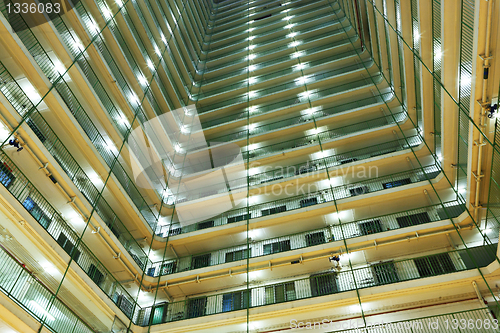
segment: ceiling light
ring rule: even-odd
[[[159,56],[161,55],[161,52],[157,45],[154,46],[155,53]]]
[[[251,77],[249,78],[248,79],[248,83],[251,84],[255,83],[257,79],[256,77]]]
[[[248,91],[248,96],[251,98],[256,96],[257,92],[255,91],[250,91],[249,93]]]
[[[252,50],[257,46],[255,45],[251,45],[247,47],[248,50]]]
[[[257,66],[255,65],[251,65],[249,66],[248,67],[248,71],[252,71],[256,70]]]
[[[142,75],[139,75],[138,82],[139,80],[139,83],[145,86],[148,84],[148,80]]]
[[[290,42],[289,47],[295,47],[303,43],[300,41],[295,41],[291,43]]]
[[[247,59],[250,60],[252,60],[256,58],[256,55],[255,54],[252,54],[248,55]]]
[[[248,108],[249,112],[254,112],[258,110],[258,106],[251,106]]]
[[[292,23],[293,24],[289,24],[285,26],[284,25],[284,29],[290,29],[296,25]]]
[[[294,17],[292,14],[291,16],[287,16],[282,19],[283,21],[292,19]]]
[[[289,34],[285,36],[288,38],[292,38],[296,36],[298,34],[295,32],[291,32],[293,33],[289,33]]]
[[[301,57],[305,54],[304,53],[303,51],[297,51],[299,52],[295,52],[290,55],[291,58],[296,58]]]
[[[167,45],[167,41],[166,38],[162,33],[161,35],[161,39],[165,45],[166,43]]]
[[[246,39],[248,40],[252,40],[256,38],[255,36],[250,36]]]
[[[247,32],[251,32],[255,30],[257,28],[252,27],[252,28],[247,29]]]
[[[154,70],[154,66],[153,62],[149,59],[147,59],[146,63],[149,68],[153,70]]]
[[[36,312],[40,314],[43,314],[48,320],[53,321],[56,319],[50,314],[41,306],[36,302],[33,300],[32,300],[28,303],[28,307],[30,307]]]

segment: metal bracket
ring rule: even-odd
[[[101,227],[99,227],[95,230],[92,230],[92,234],[96,234],[100,232]]]
[[[117,252],[119,253],[115,256],[112,257],[115,259],[119,259],[121,256],[121,252]]]
[[[486,58],[484,54],[480,54],[478,55],[483,61],[493,59],[493,56],[491,54],[487,57]]]

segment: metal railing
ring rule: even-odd
[[[439,204],[409,210],[350,222],[344,222],[327,227],[258,241],[253,241],[248,245],[241,245],[179,258],[172,260],[159,261],[152,264],[147,270],[147,275],[156,277],[160,275],[165,275],[247,259],[323,244],[330,242],[359,237],[407,227],[429,223],[448,219],[447,211],[451,218],[458,217],[466,208],[457,202],[444,202],[443,206]]]
[[[52,332],[59,333],[94,333],[95,331],[91,328],[67,306],[60,299],[55,298],[50,309],[47,307],[54,294],[45,286],[31,273],[6,251],[0,246],[0,289],[3,293],[34,318],[38,321],[44,320],[46,325]]]
[[[193,298],[182,301],[156,305],[157,317],[155,324],[170,322],[238,310],[263,306],[345,292],[354,290],[374,287],[464,271],[477,268],[470,264],[469,258],[478,259],[482,257],[485,266],[496,260],[495,250],[487,246],[453,251],[409,259],[388,261],[377,263],[368,264],[363,267],[346,269],[339,272],[330,270],[319,273],[306,278],[255,287],[233,292]],[[137,325],[148,325],[151,314],[145,308],[139,314]]]
[[[377,177],[352,183],[341,185],[283,199],[275,200],[242,208],[233,209],[209,219],[182,227],[174,222],[170,225],[163,225],[158,228],[156,234],[162,237],[167,237],[222,225],[258,218],[269,215],[303,208],[319,204],[380,191],[423,181],[434,178],[441,172],[440,168],[435,165],[430,165],[420,169],[414,169],[385,176]]]

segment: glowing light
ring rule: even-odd
[[[306,61],[305,63],[301,63],[294,66],[293,65],[294,70],[301,70],[308,67],[308,63]]]
[[[257,69],[257,66],[255,65],[251,65],[249,66],[248,67],[248,71],[253,71]]]
[[[305,112],[306,114],[311,115],[320,109],[318,107],[314,107],[312,108],[306,109]]]
[[[130,97],[129,97],[132,102],[139,104],[139,100],[136,94],[132,92],[131,94],[130,92]]]
[[[128,120],[124,115],[120,115],[118,118],[118,121],[128,127],[130,127],[130,124]]]
[[[119,5],[117,6],[122,7],[123,6],[123,2],[120,0],[115,0],[115,2]]]
[[[292,59],[295,58],[301,57],[305,54],[304,53],[303,51],[297,51],[299,52],[295,52],[290,55],[290,56]]]
[[[105,6],[102,10],[104,17],[109,20],[110,19],[114,16],[113,15],[110,9],[106,7]],[[117,4],[121,7],[123,5],[121,1],[120,0],[116,0]]]
[[[250,40],[250,41],[256,38],[255,36],[250,36],[246,39],[249,40]]]
[[[282,19],[283,21],[287,20],[287,21],[293,18],[294,17],[292,14],[291,16],[287,16]]]
[[[138,79],[139,83],[142,85],[146,86],[148,84],[148,80],[142,75],[140,75]]]
[[[290,11],[292,9],[286,9],[280,12],[285,13],[286,13]]]
[[[293,38],[294,37],[299,33],[293,32],[285,36],[288,38]]]
[[[255,30],[257,28],[252,27],[252,28],[247,29],[247,32],[251,32]]]
[[[175,151],[180,154],[184,153],[185,151],[185,150],[181,148],[179,144],[176,144],[174,147]]]
[[[250,84],[254,84],[252,83],[256,82],[257,78],[255,77],[250,77],[249,79],[248,77],[248,83]]]
[[[303,43],[301,42],[303,41],[295,41],[291,43],[290,42],[289,47],[295,47]]]
[[[256,55],[255,54],[252,54],[248,55],[247,59],[250,60],[252,60],[256,58]]]
[[[247,47],[248,50],[252,50],[257,46],[255,45],[251,45]]]
[[[437,50],[435,53],[434,58],[436,60],[440,60],[442,57],[442,52],[441,50]]]
[[[251,24],[255,22],[256,21],[252,20],[247,23]]]
[[[303,77],[298,78],[295,80],[296,84],[300,85],[303,84],[307,83],[309,80],[310,79],[306,76],[301,76]]]
[[[186,127],[188,126],[183,125],[180,129],[181,133],[186,134],[190,133],[189,132],[188,128]]]
[[[252,144],[248,146],[248,150],[254,150],[258,148],[258,145],[256,144]]]
[[[299,93],[298,96],[300,98],[308,98],[314,93],[311,91],[304,91],[306,92]]]
[[[161,55],[161,52],[157,45],[154,46],[155,53],[159,56]]]
[[[463,188],[459,188],[458,191],[460,194],[465,194],[467,190],[466,187],[461,187]]]
[[[296,25],[292,23],[290,24],[289,24],[285,26],[284,25],[284,29],[290,29]]]
[[[161,35],[161,39],[165,45],[166,43],[167,45],[167,41],[166,38],[162,33]]]
[[[248,96],[251,98],[256,96],[257,92],[255,91],[250,91],[249,93],[248,91]]]
[[[249,112],[254,112],[258,110],[258,106],[251,106],[248,108]]]
[[[418,32],[414,32],[414,41],[417,42],[419,41],[421,36]]]
[[[251,131],[255,129],[257,126],[257,124],[253,123],[249,125],[248,124],[248,129]]]
[[[146,63],[149,68],[153,70],[154,70],[154,63],[149,59],[147,59]]]
[[[56,319],[51,315],[41,306],[37,303],[35,301],[31,300],[29,303],[29,307],[33,308],[35,311],[42,314],[47,317],[45,318],[48,320],[53,321]]]

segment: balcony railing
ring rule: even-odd
[[[134,259],[142,270],[147,265],[147,256],[134,238],[105,199],[99,195],[100,191],[95,187],[90,178],[81,167],[60,139],[52,129],[40,112],[36,108],[1,62],[0,63],[0,80],[5,83],[0,86],[0,90],[5,97],[20,116],[23,117],[27,114],[29,109],[33,111],[26,121],[27,124],[54,158],[91,205],[96,207],[96,212]]]
[[[344,222],[340,224],[335,224],[330,227],[282,236],[255,242],[254,240],[248,245],[242,245],[170,260],[156,262],[147,269],[147,275],[151,276],[166,275],[211,266],[288,251],[299,249],[340,240],[353,238],[424,224],[457,217],[464,211],[465,207],[457,202],[448,202],[441,205],[434,205],[370,218],[351,222]],[[210,226],[206,223],[205,227]]]
[[[342,165],[347,165],[353,162],[360,161],[374,157],[396,152],[420,145],[423,139],[417,135],[402,139],[396,140],[343,153],[304,162],[296,164],[273,168],[273,170],[254,174],[237,179],[232,179],[230,188],[227,187],[225,182],[205,187],[198,187],[196,193],[188,192],[182,192],[174,195],[184,201],[193,200],[219,194],[226,193],[230,190],[233,191],[250,186],[259,186],[266,183],[278,180],[282,180],[300,175],[309,175],[320,172],[324,169]]]
[[[340,185],[314,192],[309,193],[250,206],[231,210],[207,220],[182,227],[175,223],[171,225],[164,225],[159,227],[156,234],[163,237],[167,237],[231,223],[253,219],[284,212],[303,208],[320,204],[380,191],[423,181],[435,178],[440,172],[440,168],[434,165],[430,165],[420,169],[415,169],[385,176],[377,177],[348,184]]]
[[[322,296],[402,282],[464,271],[477,268],[474,262],[481,262],[480,267],[485,266],[496,260],[496,243],[491,246],[486,246],[440,253],[428,256],[402,260],[392,260],[378,263],[368,264],[363,267],[347,269],[340,271],[324,271],[306,278],[250,288],[238,291],[194,298],[189,298],[183,301],[159,304],[154,307],[153,323],[150,324],[151,308],[145,308],[139,313],[136,321],[137,325],[159,324],[209,315],[245,309]]]
[[[52,332],[59,333],[94,333],[95,331],[91,328],[67,306],[57,298],[55,298],[49,310],[48,305],[54,295],[48,288],[13,257],[0,246],[0,290],[8,297],[33,317],[40,322],[45,319],[45,324]]]
[[[0,149],[0,182],[25,209],[61,247],[88,276],[98,287],[118,305],[129,318],[132,316],[132,309],[135,303],[134,299],[118,281],[99,260],[91,250],[87,247],[83,241],[76,246],[76,243],[79,238],[77,234],[67,223],[59,213],[37,189],[4,152]]]

